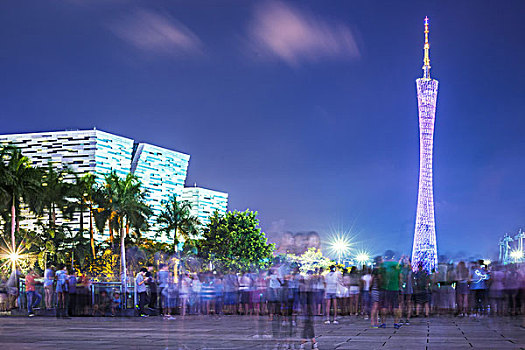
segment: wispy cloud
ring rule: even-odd
[[[174,56],[187,56],[191,55],[202,54],[202,42],[192,31],[169,15],[148,10],[142,9],[138,9],[109,24],[109,27],[114,34],[128,44],[145,53],[153,55]]]
[[[355,59],[361,56],[352,31],[342,23],[323,19],[307,11],[298,9],[278,1],[270,1],[255,7],[254,16],[250,24],[249,33],[250,45],[260,55],[266,58],[280,59],[292,66],[297,66],[305,62],[315,62],[325,60],[336,60]]]

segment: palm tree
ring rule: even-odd
[[[127,277],[126,253],[125,246],[126,237],[129,236],[130,227],[134,227],[136,232],[140,233],[140,229],[146,225],[148,217],[152,215],[152,210],[145,202],[145,194],[141,188],[142,185],[138,177],[132,174],[128,174],[125,179],[118,182],[118,189],[120,202],[119,205],[119,211],[117,215],[120,230],[121,246],[121,262],[122,266],[123,280],[126,281]]]
[[[156,222],[159,226],[158,233],[160,235],[164,234],[168,237],[173,237],[173,249],[175,252],[181,239],[186,241],[191,239],[192,235],[197,234],[200,223],[197,217],[191,215],[191,204],[187,201],[178,201],[176,196],[174,194],[168,201],[164,203],[164,209],[158,217]]]
[[[141,183],[138,178],[132,174],[128,174],[125,179],[121,179],[114,171],[105,176],[105,184],[102,191],[103,196],[98,201],[99,206],[95,219],[99,221],[99,228],[101,222],[108,223],[110,231],[110,240],[113,235],[113,230],[119,233],[120,237],[121,255],[122,282],[126,288],[125,283],[127,276],[125,243],[131,227],[140,234],[140,229],[147,224],[148,217],[152,215],[152,211],[145,202],[145,194],[141,188]]]
[[[93,203],[97,206],[92,210],[95,221],[95,225],[100,233],[104,233],[107,225],[111,247],[114,251],[114,231],[118,230],[117,215],[117,207],[118,201],[116,188],[120,179],[116,173],[113,171],[104,177],[105,183],[94,191],[92,195]]]
[[[65,179],[68,175],[72,175],[69,169],[61,169],[55,170],[50,163],[46,168],[42,170],[42,194],[40,198],[43,209],[47,210],[48,216],[48,225],[51,236],[56,228],[57,210],[61,211],[63,216],[70,216],[73,210],[73,204],[71,200],[75,196],[73,183],[65,181]]]
[[[80,177],[76,177],[74,188],[75,196],[77,199],[77,205],[80,213],[79,230],[80,234],[84,232],[84,213],[87,207],[89,214],[89,232],[91,252],[93,259],[96,257],[95,242],[93,228],[93,213],[94,199],[98,190],[98,188],[95,175],[91,173],[87,173]]]
[[[6,206],[11,208],[11,245],[12,252],[16,252],[16,239],[15,234],[19,226],[19,219],[17,215],[20,209],[20,205],[22,201],[32,210],[38,211],[38,200],[41,187],[41,175],[38,169],[32,167],[29,158],[23,156],[21,152],[18,148],[11,146],[5,146],[0,151],[0,194],[3,198]]]

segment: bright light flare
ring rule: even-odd
[[[329,240],[328,244],[328,248],[332,256],[336,256],[338,261],[341,262],[342,258],[349,255],[352,245],[352,243],[349,236],[340,234],[334,236]]]
[[[15,263],[19,260],[21,256],[16,252],[14,252],[10,254],[9,253],[8,257],[11,262],[15,262]]]
[[[0,260],[6,260],[1,266],[3,267],[9,265],[14,265],[19,264],[25,260],[29,259],[32,254],[26,253],[26,249],[22,241],[19,246],[13,251],[11,245],[6,243],[6,247],[0,247]]]
[[[371,260],[369,253],[368,253],[365,251],[361,251],[356,253],[355,259],[359,265],[367,265]]]
[[[524,252],[521,250],[512,250],[514,251],[510,252],[510,257],[515,260],[513,261],[518,261],[524,258]]]

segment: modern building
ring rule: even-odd
[[[430,70],[429,45],[428,37],[429,31],[428,16],[424,21],[425,32],[423,77],[416,80],[419,113],[420,159],[419,183],[415,230],[412,254],[412,265],[415,270],[421,262],[425,270],[431,272],[437,265],[437,251],[434,206],[433,191],[433,142],[435,118],[438,88],[438,81],[430,77]]]
[[[96,174],[99,181],[103,181],[103,176],[114,169],[120,176],[125,176],[129,171],[131,164],[134,140],[94,129],[90,130],[58,131],[33,133],[0,135],[0,146],[10,144],[19,148],[23,154],[29,158],[34,166],[44,167],[50,164],[58,169],[68,168],[80,175],[88,173]]]
[[[146,193],[146,200],[152,209],[154,214],[150,222],[150,238],[153,238],[154,232],[156,228],[155,219],[162,211],[163,207],[163,203],[168,201],[173,196],[182,197],[190,156],[186,154],[145,143],[136,143],[134,146],[134,154],[131,166],[131,172],[140,178],[144,189]]]
[[[185,187],[181,199],[187,201],[191,204],[191,213],[199,219],[202,225],[207,225],[210,221],[210,215],[211,217],[216,210],[221,214],[226,214],[228,203],[228,193],[221,192],[200,187]]]
[[[105,175],[113,171],[123,178],[130,172],[138,176],[142,183],[146,196],[146,203],[153,209],[153,215],[150,221],[150,230],[144,235],[149,238],[155,238],[156,223],[156,216],[160,214],[163,208],[163,203],[174,196],[188,200],[192,205],[193,214],[199,217],[204,225],[209,221],[209,217],[216,209],[221,213],[226,213],[228,194],[207,189],[194,187],[188,189],[184,188],[190,156],[176,151],[145,143],[138,143],[131,139],[94,129],[90,130],[58,131],[0,135],[0,146],[13,145],[19,148],[23,154],[29,158],[34,166],[45,167],[49,164],[58,169],[68,168],[79,175],[90,173],[95,174],[98,182],[102,183]],[[30,219],[21,223],[21,228],[33,228],[36,219]],[[80,218],[80,213],[69,222],[71,229],[77,229]],[[84,216],[84,222],[88,222],[89,218],[87,212]],[[58,225],[64,221],[59,216],[57,220]],[[97,239],[103,239],[102,235],[97,235]]]
[[[103,182],[105,174],[113,170],[120,176],[125,176],[130,170],[134,140],[94,129],[89,130],[59,131],[0,135],[0,146],[13,145],[19,148],[23,154],[31,160],[33,166],[44,167],[51,165],[59,170],[67,168],[79,175],[94,173],[98,182]],[[27,229],[34,229],[37,220],[26,213],[27,219],[20,223],[21,227]],[[69,222],[71,229],[77,229],[81,213],[77,213]],[[60,224],[64,222],[59,212],[56,223]],[[89,214],[84,212],[84,223],[89,221]],[[97,238],[102,238],[97,234]]]

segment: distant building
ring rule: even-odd
[[[94,129],[92,130],[59,131],[32,133],[0,135],[0,146],[11,145],[18,147],[24,156],[28,157],[31,161],[33,166],[45,167],[49,164],[58,169],[68,168],[79,175],[94,173],[98,182],[102,182],[105,174],[114,169],[119,176],[125,176],[129,171],[131,163],[134,140]],[[36,217],[21,221],[20,226],[25,229],[33,229],[36,222]],[[81,213],[77,213],[69,223],[71,228],[77,229]],[[57,223],[61,224],[63,219],[58,212]],[[88,213],[84,213],[84,222],[87,223],[89,219]]]
[[[0,135],[0,147],[10,144],[19,148],[23,154],[29,158],[34,166],[45,167],[49,164],[59,169],[68,168],[80,175],[90,173],[97,175],[97,180],[102,181],[104,175],[114,170],[121,176],[125,176],[130,170],[134,140],[94,129],[92,130],[59,131],[32,133]]]
[[[182,197],[181,199],[190,202],[192,209],[192,215],[197,216],[203,226],[210,222],[210,215],[211,217],[216,210],[221,214],[226,214],[228,203],[228,193],[221,192],[199,187],[186,187],[183,191]]]
[[[58,131],[0,135],[0,146],[11,145],[18,147],[24,155],[28,157],[34,166],[45,167],[50,164],[57,169],[68,168],[79,175],[94,173],[98,182],[102,184],[105,175],[114,170],[122,179],[131,172],[141,180],[146,196],[146,203],[153,209],[153,215],[150,221],[150,233],[143,233],[149,238],[154,238],[156,217],[162,212],[164,202],[174,195],[180,200],[185,199],[192,204],[193,215],[197,215],[203,224],[207,224],[215,209],[224,214],[227,208],[228,194],[198,187],[184,188],[190,155],[145,143],[138,143],[131,139],[94,129],[92,130]],[[75,217],[67,222],[73,230],[78,229],[81,213],[77,213]],[[28,219],[21,222],[21,228],[32,229],[36,219]],[[84,223],[89,222],[89,214],[84,213]],[[62,217],[57,217],[57,224],[63,223]],[[98,239],[103,239],[101,235],[96,234]]]
[[[425,18],[424,26],[425,42],[424,46],[423,73],[423,77],[416,80],[419,115],[420,162],[419,177],[418,196],[412,254],[412,268],[416,271],[420,263],[423,265],[423,269],[430,273],[438,264],[433,188],[433,160],[434,128],[438,89],[438,81],[430,77],[429,39],[428,41],[429,27],[428,18]]]
[[[150,222],[150,229],[152,232],[148,238],[153,238],[154,232],[156,228],[155,222],[156,218],[163,210],[163,203],[168,201],[173,196],[182,197],[190,156],[186,154],[145,143],[136,143],[134,146],[134,152],[133,160],[131,164],[131,172],[138,176],[141,181],[146,194],[146,198],[147,204],[153,209],[153,216]]]

